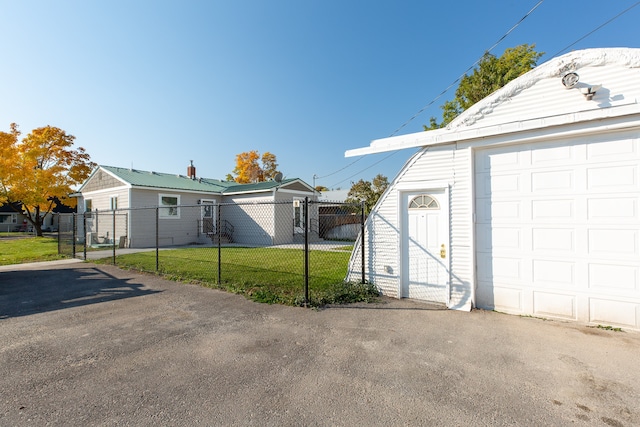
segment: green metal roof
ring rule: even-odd
[[[109,172],[121,180],[135,187],[143,187],[193,191],[222,194],[229,193],[233,193],[258,192],[273,189],[297,180],[298,179],[286,179],[279,183],[274,181],[269,181],[247,184],[239,184],[233,181],[224,181],[213,179],[203,178],[191,179],[185,175],[171,174],[100,165],[99,167]]]

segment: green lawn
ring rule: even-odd
[[[301,305],[304,301],[304,253],[301,249],[228,247],[220,249],[221,262],[220,275],[222,280],[218,284],[218,248],[189,248],[159,251],[159,274],[176,281],[195,282],[211,287],[245,295],[249,299],[260,302],[293,305]],[[311,306],[376,300],[378,293],[373,284],[343,283],[351,253],[314,250],[309,253],[309,296]],[[19,238],[0,238],[0,266],[29,262],[61,259],[65,257],[58,254],[57,239],[46,237]],[[116,256],[116,264],[120,267],[155,273],[156,267],[155,251]],[[105,264],[113,262],[110,257],[96,262]]]
[[[56,238],[42,237],[28,237],[26,238],[0,238],[0,265],[4,265],[15,264],[38,261],[46,261],[60,259],[65,257],[58,255],[58,244]]]
[[[298,249],[266,248],[221,248],[221,263],[220,274],[222,281],[218,284],[218,248],[191,248],[159,251],[159,274],[177,281],[199,282],[208,286],[246,295],[250,299],[261,302],[291,305],[299,305],[303,302],[304,292],[304,253]],[[377,294],[375,287],[368,284],[347,284],[343,282],[346,275],[350,252],[310,251],[309,253],[309,294],[312,305],[320,305],[372,300]],[[155,251],[116,256],[116,264],[121,267],[150,272],[155,272],[156,262]],[[112,259],[104,259],[103,263],[110,263]]]

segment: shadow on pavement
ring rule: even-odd
[[[128,298],[149,295],[162,292],[145,288],[143,284],[131,283],[131,279],[119,279],[95,267],[80,268],[52,269],[0,272],[0,319],[4,319],[69,308]]]

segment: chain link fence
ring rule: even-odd
[[[61,215],[59,230],[59,253],[84,259],[104,259],[115,265],[160,273],[181,280],[204,282],[233,291],[235,287],[265,302],[274,297],[273,287],[278,287],[280,296],[282,289],[291,288],[291,298],[303,299],[305,304],[311,298],[321,298],[324,287],[344,284],[351,252],[364,224],[364,213],[362,204],[295,200],[255,203],[204,203],[197,205],[178,205]]]

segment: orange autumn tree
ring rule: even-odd
[[[77,199],[68,197],[71,192],[88,177],[95,165],[82,147],[72,148],[75,137],[56,127],[48,126],[35,129],[18,143],[20,133],[15,124],[11,124],[10,133],[0,132],[0,140],[2,144],[0,166],[0,202],[20,206],[27,219],[33,226],[38,236],[42,236],[42,220],[55,206],[58,201],[71,206],[75,205]]]
[[[274,179],[275,175],[278,173],[277,168],[278,164],[275,155],[269,152],[265,152],[261,157],[256,149],[251,151],[245,152],[236,155],[236,166],[232,173],[236,176],[229,174],[228,177],[239,183],[253,183],[266,181],[270,179]]]

